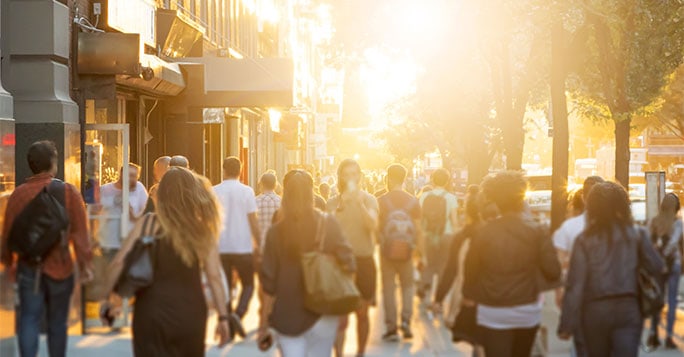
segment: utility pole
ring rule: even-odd
[[[552,231],[558,228],[565,219],[567,207],[568,152],[569,142],[569,135],[567,105],[565,92],[566,84],[567,68],[565,62],[566,51],[564,31],[561,19],[557,19],[552,27],[550,90],[551,98],[553,130],[552,179],[551,226]]]

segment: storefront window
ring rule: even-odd
[[[3,221],[8,199],[15,187],[15,145],[14,122],[10,120],[0,120],[0,228],[4,223]],[[14,347],[14,337],[15,333],[14,324],[14,291],[13,286],[4,267],[0,265],[0,355],[13,355]]]

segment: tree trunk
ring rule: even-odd
[[[565,91],[566,87],[565,82],[567,73],[565,63],[565,43],[564,32],[561,21],[557,21],[553,26],[552,31],[550,88],[553,124],[553,147],[552,180],[551,227],[552,231],[558,228],[566,218],[567,204],[567,192],[569,136],[567,102]]]
[[[615,124],[615,180],[627,188],[629,184],[630,148],[630,135],[631,117],[614,122]]]

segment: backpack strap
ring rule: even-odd
[[[66,198],[65,200],[66,192],[66,183],[58,179],[52,179],[50,183],[46,187],[47,192],[55,198],[62,206],[66,208]]]

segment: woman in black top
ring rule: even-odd
[[[157,212],[140,220],[110,266],[109,287],[113,286],[121,272],[126,255],[143,233],[142,223],[149,218],[157,228],[157,242],[152,252],[155,256],[154,279],[149,287],[137,291],[133,323],[133,347],[135,356],[154,357],[187,357],[204,356],[207,318],[207,307],[201,281],[201,271],[207,275],[214,301],[228,301],[223,289],[220,262],[216,243],[220,227],[220,212],[211,185],[207,179],[183,168],[172,168],[165,175],[159,186]],[[219,345],[224,346],[229,340],[226,304],[216,304],[220,314],[216,332],[220,340]]]
[[[642,332],[643,318],[639,304],[638,270],[642,268],[654,275],[658,274],[664,270],[664,264],[651,244],[648,232],[633,226],[628,193],[616,183],[606,182],[595,185],[589,193],[586,204],[587,227],[575,242],[572,252],[558,333],[560,338],[569,339],[575,331],[581,331],[588,357],[619,356],[637,356]]]
[[[270,327],[277,331],[278,343],[281,354],[285,357],[323,357],[331,354],[339,320],[338,316],[321,316],[306,309],[304,305],[305,289],[300,259],[302,254],[317,249],[316,232],[317,224],[325,224],[326,230],[323,247],[324,251],[335,256],[346,271],[353,272],[355,269],[354,258],[349,244],[342,234],[339,225],[333,216],[325,216],[314,208],[313,179],[306,171],[295,170],[288,173],[284,179],[284,189],[280,215],[282,219],[271,228],[266,237],[260,275],[260,280],[266,296],[260,326],[258,341],[268,341]]]

